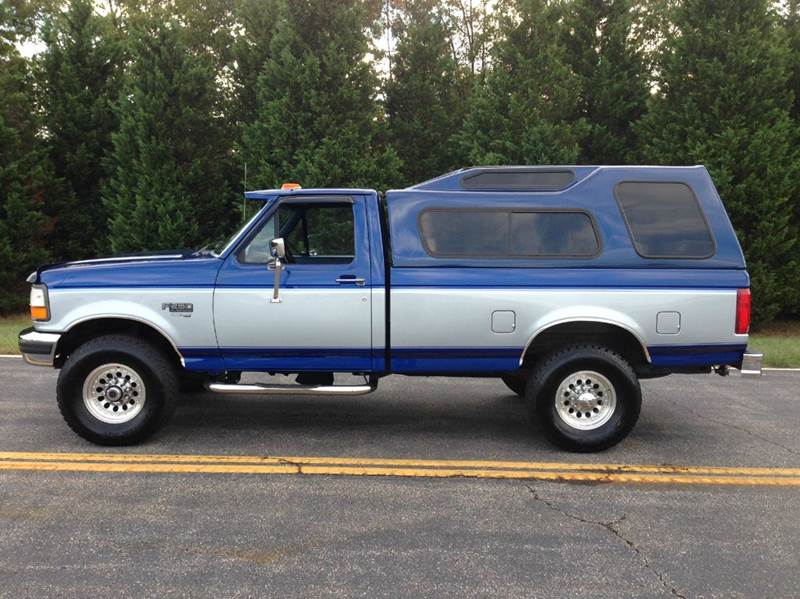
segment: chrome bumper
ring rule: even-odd
[[[53,366],[54,359],[57,343],[61,335],[57,333],[49,333],[39,332],[30,327],[20,332],[18,338],[19,348],[23,358],[28,364],[40,366]]]
[[[740,370],[742,376],[751,377],[760,377],[762,374],[763,353],[745,353],[744,352]]]

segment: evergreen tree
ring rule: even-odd
[[[793,94],[792,116],[796,121],[800,121],[800,0],[788,0],[786,17],[784,23],[790,47],[790,67],[789,88]]]
[[[464,157],[473,164],[522,164],[575,163],[579,157],[581,145],[588,129],[584,119],[575,119],[579,97],[579,81],[566,62],[566,51],[561,28],[563,13],[561,4],[544,0],[507,0],[498,5],[498,26],[499,38],[494,47],[491,70],[486,74],[486,84],[479,87],[473,95],[469,112],[458,138],[458,144]]]
[[[111,105],[118,92],[119,74],[122,57],[121,44],[107,19],[95,14],[93,0],[71,0],[66,12],[49,15],[44,27],[43,38],[48,47],[39,57],[39,76],[44,126],[47,132],[47,145],[56,176],[65,179],[68,185],[65,193],[49,198],[44,210],[53,223],[48,239],[48,246],[55,259],[79,259],[94,254],[104,241],[105,217],[100,200],[100,187],[105,175],[102,160],[111,147],[111,134],[118,125]]]
[[[270,56],[270,46],[277,22],[279,4],[278,0],[236,0],[234,11],[234,18],[238,29],[232,42],[232,78],[234,95],[232,121],[238,125],[252,121],[257,109],[257,81],[264,64]]]
[[[416,183],[439,175],[459,166],[451,150],[451,138],[461,125],[464,115],[463,101],[459,93],[460,70],[452,52],[452,34],[445,22],[445,16],[437,0],[406,0],[402,5],[400,18],[396,19],[393,31],[396,41],[396,49],[392,56],[392,70],[385,89],[390,141],[403,162],[405,183]]]
[[[47,259],[46,245],[42,238],[46,223],[41,211],[43,205],[50,195],[61,191],[53,177],[37,134],[38,125],[33,94],[32,78],[26,61],[21,58],[15,48],[10,45],[0,46],[0,312],[19,309],[25,306],[27,286],[24,280],[32,270]]]
[[[642,53],[632,32],[635,22],[632,0],[575,0],[569,7],[567,44],[569,49],[567,57],[580,82],[580,95],[577,114],[588,122],[590,129],[583,143],[580,158],[582,162],[593,164],[619,164],[638,161],[637,142],[632,124],[638,121],[645,112],[649,94],[649,74]]]
[[[757,321],[769,320],[794,299],[798,282],[797,241],[790,225],[791,207],[788,200],[798,197],[799,177],[796,126],[789,116],[793,97],[788,88],[789,48],[765,0],[746,0],[721,4],[712,0],[688,0],[676,8],[674,15],[675,34],[663,44],[658,64],[660,93],[642,122],[640,132],[649,161],[664,164],[706,164],[736,228],[747,259],[752,282],[754,315]]]
[[[106,210],[111,248],[114,252],[194,246],[217,239],[236,219],[236,195],[232,194],[225,178],[226,163],[229,159],[220,109],[220,97],[216,86],[214,62],[208,55],[191,51],[184,38],[184,29],[176,22],[154,13],[146,20],[132,23],[130,52],[131,62],[117,107],[120,129],[112,136],[113,150],[108,161],[109,177],[103,193]]]
[[[249,187],[275,187],[288,180],[298,181],[305,186],[364,186],[384,188],[398,181],[400,162],[394,151],[381,145],[382,114],[375,97],[378,84],[372,65],[367,59],[374,25],[380,13],[380,3],[355,0],[281,0],[279,8],[279,18],[270,46],[270,51],[257,82],[256,110],[244,130],[240,149],[242,162],[247,164]]]

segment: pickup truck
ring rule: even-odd
[[[749,279],[739,242],[705,167],[562,166],[554,167],[484,167],[464,169],[383,196],[371,189],[302,189],[296,184],[244,194],[264,206],[217,251],[158,253],[41,266],[30,278],[32,327],[20,333],[19,348],[28,363],[58,367],[57,402],[66,422],[77,434],[96,444],[119,445],[140,442],[160,428],[173,412],[179,390],[200,383],[210,392],[226,394],[351,395],[372,392],[385,375],[497,377],[526,401],[533,419],[550,440],[569,451],[598,451],[620,442],[635,426],[641,407],[640,379],[678,373],[726,373],[733,366],[747,375],[761,375],[761,354],[747,352],[750,305]],[[240,383],[242,372],[296,375],[295,384]],[[336,374],[363,375],[363,384],[336,384]]]

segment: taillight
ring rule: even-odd
[[[749,289],[738,289],[737,292],[736,313],[735,332],[737,334],[745,334],[749,333],[751,314],[751,294]]]

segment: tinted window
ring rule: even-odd
[[[516,170],[490,170],[462,178],[462,186],[467,189],[523,190],[539,191],[550,190],[558,190],[562,189],[571,183],[575,177],[573,172],[568,170],[552,171],[527,171],[515,169]]]
[[[326,203],[322,204],[308,204],[286,203],[280,206],[277,212],[250,241],[243,251],[240,258],[243,262],[265,264],[270,260],[269,243],[272,238],[284,237],[288,263],[305,264],[328,263],[335,264],[350,263],[354,257],[354,225],[352,204],[347,203],[339,204]]]
[[[599,243],[590,217],[583,212],[489,210],[429,210],[422,213],[419,221],[423,243],[429,254],[436,256],[503,258],[593,256],[599,251]]]
[[[653,258],[708,258],[714,253],[714,243],[701,209],[693,192],[685,183],[624,182],[617,185],[615,193],[637,252],[644,257]]]

